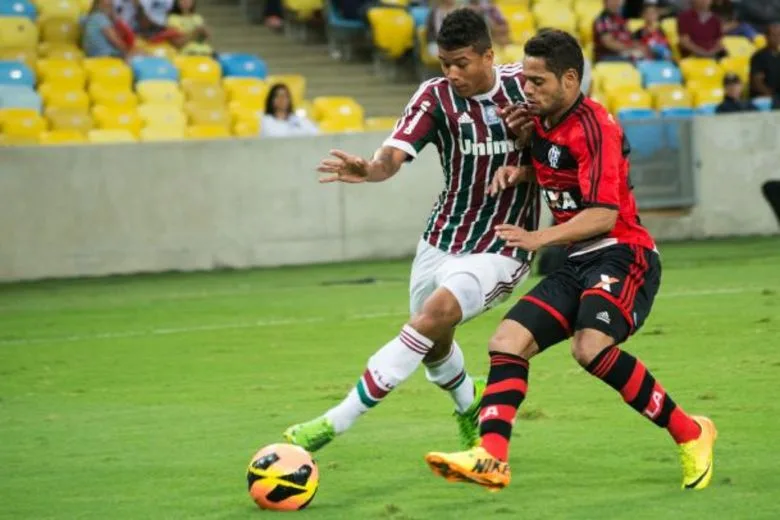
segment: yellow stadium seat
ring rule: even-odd
[[[59,60],[80,61],[85,58],[82,50],[74,44],[62,42],[51,43],[47,42],[43,42],[38,45],[38,53],[39,57]]]
[[[732,73],[738,75],[745,85],[749,82],[750,66],[750,57],[738,56],[736,57],[726,57],[721,60],[719,64],[724,73]]]
[[[654,108],[658,110],[666,108],[689,108],[693,106],[691,94],[683,87],[678,85],[662,84],[658,84],[650,87],[647,91],[652,95]]]
[[[622,109],[632,109],[639,108],[648,109],[652,108],[652,98],[650,94],[640,88],[627,88],[624,90],[617,90],[608,95],[608,102],[610,110],[614,115]]]
[[[767,44],[767,39],[765,35],[763,34],[758,34],[753,41],[754,46],[758,49],[763,49]]]
[[[33,70],[35,70],[35,66],[37,55],[36,51],[34,49],[26,48],[11,48],[7,49],[0,49],[0,60],[19,61],[24,63]]]
[[[308,100],[304,100],[304,101],[295,107],[295,112],[298,116],[307,118],[315,121],[315,111],[312,102]]]
[[[322,10],[324,4],[323,0],[283,0],[282,4],[285,10],[293,13],[297,20],[303,22],[310,20],[315,13]]]
[[[393,60],[399,59],[414,46],[414,21],[410,14],[403,10],[395,8],[372,7],[368,11],[367,16],[371,31],[374,46],[386,57]]]
[[[723,45],[729,57],[743,57],[749,59],[757,51],[756,47],[748,38],[740,36],[724,36],[722,40]]]
[[[623,89],[626,87],[641,87],[642,83],[641,73],[630,63],[612,62],[600,62],[595,65],[593,69],[593,81],[595,90],[609,94],[613,91]]]
[[[39,115],[38,111],[34,109],[28,108],[0,108],[0,130],[2,129],[2,125],[6,120],[30,118]]]
[[[84,112],[88,111],[91,103],[89,97],[85,91],[77,87],[61,86],[57,84],[45,83],[40,86],[38,91],[47,107],[55,107],[65,109],[79,110]]]
[[[271,75],[266,80],[269,89],[275,84],[281,83],[287,86],[290,91],[292,97],[293,105],[297,106],[304,100],[306,92],[306,80],[304,76],[297,74],[290,74],[286,75]]]
[[[0,49],[34,49],[38,43],[38,30],[32,21],[25,17],[0,17]]]
[[[140,40],[138,44],[139,49],[149,55],[169,59],[167,60],[173,61],[178,56],[178,52],[175,47],[167,43],[161,43],[151,44]]]
[[[724,91],[722,87],[716,86],[701,86],[692,91],[693,95],[694,105],[697,107],[704,105],[723,102],[724,96]]]
[[[114,85],[106,85],[99,83],[91,83],[88,89],[89,94],[93,104],[97,105],[114,106],[119,105],[133,108],[137,106],[138,102],[136,94],[127,88]]]
[[[41,37],[41,41],[54,44],[59,43],[78,44],[80,36],[80,27],[76,19],[50,18],[40,22]]]
[[[263,114],[263,108],[257,108],[251,105],[245,105],[240,102],[242,101],[231,101],[228,105],[228,111],[231,116],[233,123],[244,120],[260,120]]]
[[[182,80],[181,87],[186,99],[191,102],[195,102],[202,106],[223,106],[226,104],[227,96],[223,88],[220,84],[216,84],[190,80]]]
[[[541,28],[553,28],[562,30],[574,35],[577,27],[575,15],[573,11],[569,9],[563,8],[558,4],[550,2],[543,2],[534,6],[532,10],[536,20],[536,27]]]
[[[246,106],[251,106],[262,109],[265,105],[265,100],[268,89],[268,84],[262,80],[255,78],[248,78],[228,77],[223,80],[223,85],[230,101],[237,101]]]
[[[627,20],[627,25],[629,32],[633,33],[645,26],[645,21],[640,18],[634,18]]]
[[[500,11],[506,20],[512,34],[519,33],[529,30],[535,30],[535,23],[532,13],[525,6],[517,4],[510,4],[502,3],[497,6]]]
[[[496,54],[499,64],[506,64],[522,62],[524,55],[524,48],[522,45],[510,44],[501,49],[496,49]]]
[[[75,61],[48,58],[37,61],[37,68],[38,82],[41,83],[55,85],[62,88],[68,87],[75,89],[83,89],[86,82],[86,73],[79,63]]]
[[[686,82],[693,81],[702,84],[717,86],[721,86],[724,73],[723,71],[714,60],[707,58],[702,58],[690,57],[680,61],[679,65],[684,78]]]
[[[134,107],[112,106],[108,106],[98,105],[92,108],[92,114],[97,127],[103,130],[122,130],[130,132],[133,136],[138,136],[142,125],[142,122]]]
[[[363,109],[352,97],[318,97],[313,100],[314,109],[317,114],[317,119],[322,121],[326,120],[337,121],[341,121],[346,126],[352,128],[363,125],[364,113]]]
[[[188,127],[186,130],[186,137],[189,139],[219,139],[230,138],[231,134],[228,127],[220,125],[194,125]]]
[[[398,119],[394,117],[374,117],[372,118],[367,118],[364,123],[365,131],[389,131],[393,130]]]
[[[32,111],[4,111],[2,122],[0,128],[7,144],[21,145],[28,144],[37,144],[39,134],[47,129],[46,121],[36,112]]]
[[[440,64],[438,57],[430,54],[428,50],[427,31],[424,25],[417,28],[417,40],[416,44],[419,52],[419,58],[423,65],[429,68],[438,68]],[[513,32],[513,38],[517,38]]]
[[[154,141],[174,141],[183,140],[185,136],[184,127],[175,125],[173,126],[158,125],[156,126],[149,126],[142,129],[140,135],[140,139],[147,142]]]
[[[38,0],[36,3],[39,10],[39,20],[62,19],[77,21],[81,14],[81,7],[78,1],[74,0]]]
[[[194,80],[202,82],[219,83],[222,76],[221,68],[218,62],[212,58],[207,56],[180,56],[173,59],[175,65],[179,71],[182,80]]]
[[[258,137],[260,130],[260,121],[256,118],[252,119],[238,119],[233,125],[233,135],[239,137]]]
[[[73,109],[66,109],[53,107],[46,110],[46,117],[49,122],[49,127],[53,130],[73,130],[85,134],[94,127],[92,117],[89,112]]]
[[[141,104],[137,110],[139,115],[145,126],[173,127],[177,127],[183,130],[186,126],[187,121],[185,115],[178,106],[166,104]]]
[[[91,9],[94,2],[94,0],[76,0],[80,8],[80,11],[82,15],[86,15],[90,10]]]
[[[354,121],[348,121],[338,118],[336,119],[326,119],[319,123],[319,128],[321,132],[326,134],[341,133],[355,133],[365,131],[362,122]]]
[[[578,0],[574,2],[573,10],[577,17],[582,22],[592,22],[604,9],[603,0]]]
[[[90,85],[99,84],[106,86],[110,86],[116,89],[120,87],[124,89],[130,89],[132,85],[133,74],[129,66],[123,61],[117,58],[105,57],[97,57],[93,58],[86,58],[82,64],[87,74]]]
[[[172,105],[178,107],[183,107],[184,96],[175,82],[163,80],[149,80],[136,83],[136,91],[141,103],[145,103],[161,105]]]
[[[128,130],[122,129],[99,129],[97,130],[91,130],[88,134],[88,141],[91,143],[105,144],[134,142],[137,140],[135,134]]]
[[[62,129],[58,130],[45,131],[40,134],[38,140],[39,144],[44,145],[65,145],[85,143],[86,141],[85,134],[77,130],[69,129]]]
[[[185,107],[185,112],[187,115],[190,125],[197,125],[220,126],[229,127],[231,120],[231,116],[229,112],[222,107],[204,106],[198,104],[194,102],[188,102]]]
[[[515,5],[520,6],[526,9],[526,10],[530,9],[531,0],[495,0],[495,4],[499,6],[508,5]]]

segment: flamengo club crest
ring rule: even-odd
[[[561,153],[560,149],[556,145],[552,145],[548,152],[548,162],[552,168],[557,168]]]

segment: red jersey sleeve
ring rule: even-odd
[[[390,146],[406,152],[408,156],[407,160],[413,159],[429,142],[433,142],[436,137],[436,122],[435,113],[438,107],[438,103],[430,85],[426,83],[421,86],[407,105],[403,114],[397,122],[393,131],[383,144],[383,146]]]
[[[602,112],[583,111],[578,117],[583,138],[574,140],[575,145],[570,149],[578,163],[578,180],[582,196],[582,202],[587,207],[605,207],[615,209],[619,209],[620,197],[621,167],[623,163],[622,137],[620,127],[610,116]]]

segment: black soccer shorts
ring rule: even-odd
[[[578,330],[589,328],[598,330],[612,337],[616,344],[622,343],[642,326],[649,314],[655,297],[660,287],[661,267],[658,253],[639,246],[620,244],[567,258],[563,266],[549,275],[517,302],[505,317],[521,324],[532,333],[539,348],[543,350],[570,337]]]

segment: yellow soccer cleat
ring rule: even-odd
[[[700,490],[706,488],[712,479],[713,471],[713,452],[714,444],[717,438],[717,431],[714,424],[709,418],[701,416],[691,417],[701,426],[701,434],[699,438],[680,445],[680,455],[683,472],[682,489],[689,489]]]
[[[426,455],[425,460],[433,472],[451,482],[466,482],[475,483],[487,488],[492,491],[498,491],[509,485],[511,478],[511,471],[508,463],[500,461],[481,447],[475,447],[466,451],[451,453],[443,453],[433,452]]]

